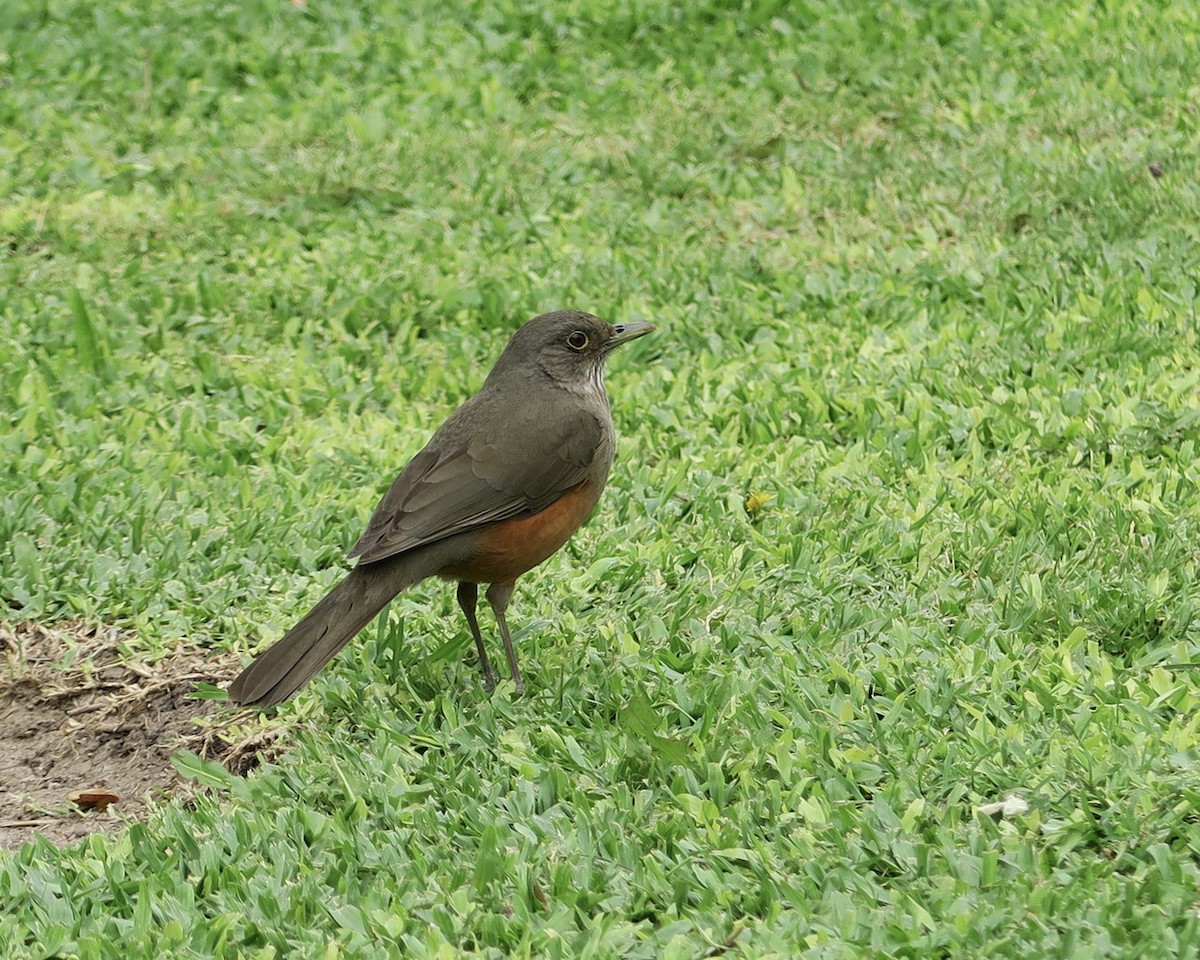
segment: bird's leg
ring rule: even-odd
[[[475,582],[461,581],[458,586],[457,599],[467,621],[476,645],[478,655],[484,676],[484,685],[486,690],[490,691],[494,688],[497,678],[486,652],[476,615],[476,610],[478,594],[478,586]],[[489,601],[491,595],[489,590]]]
[[[511,598],[515,585],[515,581],[497,582],[490,585],[486,595],[496,617],[503,641],[513,681],[517,692],[524,693],[525,685],[520,673],[505,616],[505,612]]]

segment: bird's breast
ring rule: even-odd
[[[489,524],[480,531],[477,551],[468,561],[445,568],[438,573],[445,578],[480,583],[502,582],[512,580],[541,563],[563,546],[595,508],[603,488],[603,482],[587,480],[570,489],[550,505],[537,513],[519,516]]]

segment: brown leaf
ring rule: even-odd
[[[100,788],[90,788],[75,791],[67,795],[68,801],[77,805],[84,810],[90,810],[94,809],[103,812],[110,805],[120,800],[119,795],[112,791]]]

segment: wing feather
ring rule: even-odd
[[[612,444],[608,427],[592,413],[564,403],[552,418],[537,418],[522,410],[506,421],[480,429],[480,417],[471,417],[471,408],[485,398],[478,394],[450,419],[402,471],[376,509],[362,537],[349,554],[367,564],[496,521],[542,510],[575,485],[596,475],[596,466],[602,466],[601,481],[607,474],[608,462],[597,464],[598,456],[611,462]]]

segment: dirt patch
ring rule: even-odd
[[[138,662],[120,648],[132,637],[116,628],[65,624],[48,627],[26,624],[0,628],[0,654],[7,658],[7,667],[0,666],[0,848],[14,849],[39,834],[61,845],[98,830],[112,831],[145,816],[148,797],[188,794],[190,785],[180,780],[169,757],[182,748],[224,763],[239,774],[256,765],[259,750],[270,745],[270,735],[231,736],[230,725],[248,718],[219,703],[190,697],[200,681],[224,686],[240,668],[234,655],[182,647],[153,664]],[[120,798],[105,809],[86,810],[69,798],[78,791],[97,791]]]

